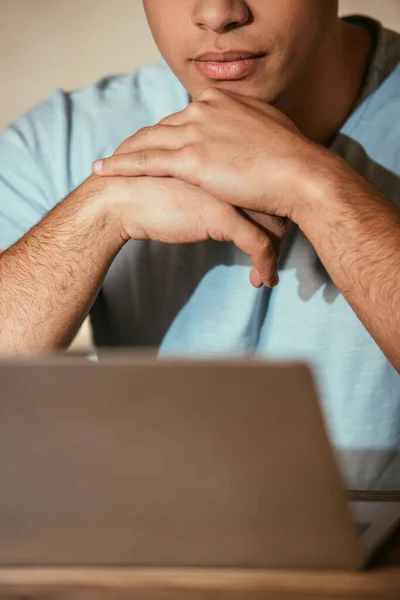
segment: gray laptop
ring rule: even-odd
[[[366,564],[374,548],[392,532],[400,516],[400,504],[390,503],[349,504],[322,419],[312,375],[305,365],[256,362],[202,362],[156,361],[147,356],[112,354],[95,364],[81,358],[54,358],[49,360],[0,363],[0,566],[113,566],[356,569]]]

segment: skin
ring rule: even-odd
[[[396,304],[400,298],[399,271],[399,211],[337,157],[324,148],[349,115],[361,88],[374,42],[366,31],[343,23],[337,17],[337,2],[291,0],[286,2],[253,0],[202,0],[182,3],[178,0],[170,0],[160,13],[155,0],[145,0],[146,12],[157,44],[167,62],[184,84],[193,101],[184,111],[163,120],[159,125],[142,130],[122,144],[111,157],[93,164],[98,175],[173,177],[199,187],[225,202],[249,211],[250,216],[264,215],[263,225],[271,231],[278,217],[282,226],[279,240],[285,236],[285,219],[294,221],[310,239],[332,279],[395,367],[400,368],[400,321]],[[192,58],[217,49],[244,49],[265,54],[249,77],[233,81],[211,81],[197,70]],[[253,268],[251,279],[254,285],[262,285],[260,274]],[[169,32],[173,26],[182,40],[179,48]],[[279,243],[275,250],[279,259]],[[349,68],[343,73],[343,63]]]
[[[324,48],[325,44],[337,21],[337,0],[331,0],[252,0],[248,1],[216,0],[168,0],[162,3],[157,0],[144,0],[145,11],[153,36],[162,55],[193,98],[197,99],[210,83],[194,69],[191,59],[205,52],[237,49],[268,53],[268,57],[263,60],[254,75],[241,81],[218,83],[219,88],[258,99],[266,103],[274,103],[291,87],[308,72]]]
[[[343,23],[338,19],[336,0],[173,0],[145,0],[145,7],[155,39],[165,59],[186,87],[193,101],[184,111],[151,128],[145,128],[124,142],[114,155],[94,165],[95,174],[52,211],[49,215],[0,258],[0,320],[2,328],[0,352],[9,353],[48,351],[65,346],[87,314],[114,256],[128,239],[153,239],[168,242],[194,242],[209,238],[233,241],[253,259],[254,268],[251,274],[252,285],[276,285],[277,261],[288,220],[294,221],[311,241],[329,274],[393,365],[400,369],[399,273],[400,257],[399,239],[400,225],[399,211],[339,158],[323,148],[346,119],[358,97],[374,42],[366,31]],[[191,59],[201,53],[224,49],[262,51],[269,54],[246,79],[231,81],[211,81],[199,73]]]
[[[338,19],[338,0],[332,0],[192,0],[167,0],[161,4],[158,0],[144,0],[143,4],[154,39],[163,57],[195,101],[210,86],[229,91],[276,106],[288,116],[307,137],[324,144],[340,127],[347,117],[362,84],[374,41],[364,29],[347,24]],[[238,49],[268,54],[260,62],[255,73],[239,81],[211,81],[199,74],[192,59],[206,52]],[[349,67],[344,72],[343,63]]]

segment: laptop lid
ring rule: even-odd
[[[0,364],[1,391],[0,408],[0,565],[80,566],[145,566],[358,568],[361,563],[361,554],[339,475],[322,420],[312,376],[306,365],[256,362],[169,362],[116,357],[94,364],[82,359]]]

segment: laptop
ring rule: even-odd
[[[366,565],[374,549],[388,537],[400,519],[400,503],[349,503],[326,432],[311,371],[306,365],[255,361],[156,361],[152,357],[133,354],[108,354],[96,363],[80,358],[58,358],[4,362],[0,363],[0,566],[79,567],[196,567],[342,569],[354,570]]]

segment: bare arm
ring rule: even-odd
[[[0,255],[0,355],[10,355],[49,351],[68,346],[91,308],[106,273],[113,259],[124,243],[115,221],[107,218],[101,195],[106,187],[92,177],[50,212],[39,224],[34,227],[19,241]]]
[[[319,174],[307,182],[307,208],[300,211],[294,218],[311,242],[332,279],[394,367],[400,372],[400,210],[385,198],[372,186],[355,172],[340,158],[326,152],[325,160],[320,162]]]
[[[114,155],[94,164],[94,171],[104,176],[138,176],[147,175],[178,178],[198,186],[225,202],[261,213],[289,218],[297,223],[311,242],[332,279],[393,365],[400,371],[400,211],[336,155],[307,140],[287,117],[273,106],[226,91],[210,88],[184,110],[163,120],[160,124],[140,131],[124,142]]]
[[[220,241],[232,241],[251,258],[256,268],[252,274],[252,280],[255,285],[273,285],[277,266],[273,245],[267,233],[243,216],[236,210],[196,187],[170,178],[103,178],[92,176],[54,209],[18,242],[0,255],[0,355],[11,355],[49,352],[66,347],[72,340],[91,307],[113,260],[126,241],[151,239],[171,243],[191,243],[211,238]]]

